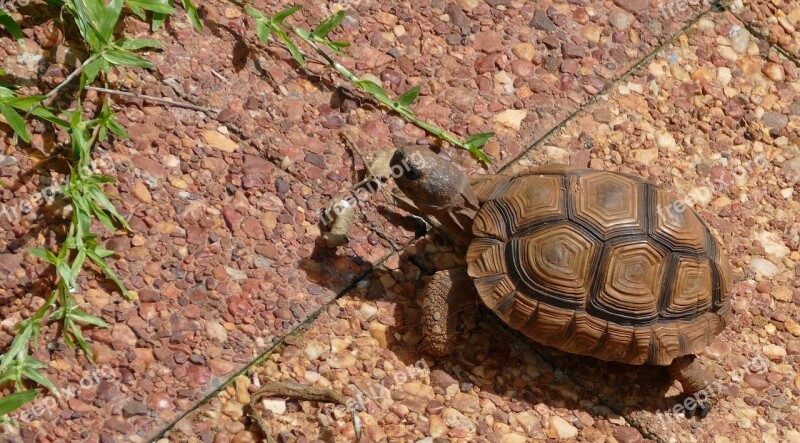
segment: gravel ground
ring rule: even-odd
[[[800,174],[797,158],[800,88],[796,66],[764,42],[753,37],[731,13],[706,15],[682,36],[540,143],[506,170],[515,171],[546,163],[564,163],[635,174],[687,196],[723,241],[736,275],[733,324],[703,353],[709,368],[717,374],[722,387],[714,387],[718,403],[706,420],[691,420],[662,412],[674,405],[662,397],[679,393],[661,369],[605,363],[532,345],[481,309],[463,313],[466,325],[454,356],[446,361],[426,360],[429,370],[408,371],[412,380],[397,384],[392,374],[419,360],[419,297],[408,296],[422,288],[430,273],[460,259],[446,250],[437,252],[437,239],[425,238],[391,259],[356,290],[337,301],[313,325],[216,398],[179,423],[167,437],[171,441],[212,438],[218,442],[255,440],[259,428],[248,418],[236,420],[241,408],[236,388],[252,392],[267,381],[295,381],[318,387],[329,387],[357,400],[361,391],[371,399],[360,414],[366,441],[431,441],[438,438],[468,441],[541,441],[548,438],[581,441],[800,441],[800,413],[796,398],[800,394],[798,304],[800,297],[795,269],[800,243],[795,187]],[[352,441],[353,422],[340,411],[339,426],[322,426],[332,406],[282,398],[264,400],[258,409],[279,441]],[[369,288],[380,286],[386,293],[373,303]],[[373,388],[378,383],[388,386],[386,391]]]
[[[794,159],[799,129],[796,67],[726,13],[704,19],[619,84],[603,90],[699,14],[701,6],[672,14],[635,0],[590,4],[480,0],[413,2],[399,4],[357,3],[345,19],[340,38],[354,42],[349,66],[399,93],[419,83],[423,91],[415,109],[421,116],[460,134],[497,129],[498,137],[486,147],[497,161],[487,171],[459,151],[446,152],[474,174],[557,161],[635,173],[698,198],[704,217],[722,235],[738,273],[736,324],[722,335],[710,354],[722,362],[729,385],[712,421],[661,420],[654,412],[670,406],[653,393],[664,390],[663,372],[635,369],[562,354],[527,343],[482,310],[467,312],[464,337],[452,359],[409,372],[410,381],[394,383],[394,373],[419,361],[419,301],[414,295],[432,271],[458,261],[458,254],[437,251],[437,239],[414,240],[416,223],[377,194],[362,204],[347,246],[329,249],[321,239],[316,213],[353,183],[363,166],[338,138],[339,130],[347,128],[368,158],[396,145],[432,143],[420,130],[338,91],[327,75],[302,75],[285,53],[254,45],[252,25],[237,8],[216,1],[202,2],[206,31],[199,35],[180,19],[156,36],[168,46],[150,57],[159,68],[116,78],[117,87],[221,109],[214,119],[195,111],[155,106],[136,100],[118,100],[122,122],[134,140],[103,145],[112,160],[102,170],[117,179],[118,209],[130,219],[135,233],[108,235],[105,242],[120,253],[113,266],[140,299],[132,303],[90,277],[80,282],[90,312],[117,326],[89,333],[99,362],[116,368],[111,379],[92,385],[39,422],[43,441],[144,441],[154,436],[322,307],[326,311],[301,335],[292,337],[264,363],[175,426],[166,438],[176,441],[258,441],[240,404],[265,380],[295,380],[356,395],[350,387],[385,383],[391,393],[371,402],[361,414],[367,439],[400,441],[439,437],[464,440],[517,441],[565,438],[593,441],[684,438],[740,440],[756,433],[779,442],[796,438],[798,388],[795,260],[799,260],[794,189],[800,170]],[[24,248],[55,243],[51,218],[39,212],[0,220],[0,343],[9,343],[13,324],[29,315],[49,289],[44,268],[25,253]],[[0,189],[3,204],[17,204],[48,183],[35,164],[60,141],[38,127],[31,147],[16,147],[7,134],[0,138],[0,178],[14,186]],[[46,91],[74,67],[74,53],[41,49],[42,34],[38,27],[21,48],[2,39],[3,69]],[[320,405],[268,400],[268,425],[291,441],[318,438]],[[48,375],[62,388],[93,370],[84,357],[60,345],[42,346],[37,357],[49,364]],[[744,383],[734,380],[737,370],[764,356],[770,361],[767,372],[746,371]],[[527,154],[525,149],[600,93],[600,97]],[[317,24],[325,15],[317,3],[308,1],[302,19]],[[325,305],[384,258],[378,269],[333,305]],[[345,438],[354,430],[348,417],[336,415],[343,425],[325,439]],[[144,34],[147,25],[126,19],[125,34]],[[43,343],[59,343],[58,329],[43,330]],[[740,178],[733,170],[739,164],[757,171]],[[710,197],[697,189],[722,182]],[[41,57],[57,63],[39,73]],[[35,441],[32,431],[23,431],[23,441]]]
[[[780,0],[772,1],[758,0],[754,1],[734,2],[732,9],[740,19],[766,39],[789,53],[797,61],[800,57],[800,6],[797,2]]]

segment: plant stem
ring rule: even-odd
[[[86,86],[85,90],[91,90],[116,95],[141,99],[147,100],[158,103],[177,107],[181,107],[202,112],[218,114],[220,111],[210,108],[203,107],[188,103],[177,102],[172,100],[146,95],[139,94],[123,91],[91,86]]]

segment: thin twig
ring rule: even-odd
[[[47,100],[56,94],[64,87],[72,81],[76,76],[80,75],[85,67],[96,59],[100,55],[96,54],[89,57],[77,68],[73,72],[68,75],[68,77],[53,89],[46,94],[45,95],[42,101],[43,102]]]
[[[170,106],[181,107],[202,112],[217,114],[221,111],[210,108],[203,107],[188,103],[179,102],[167,99],[123,91],[91,86],[86,86],[85,89],[117,95],[151,101]]]

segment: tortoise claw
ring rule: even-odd
[[[684,413],[686,418],[689,419],[696,416],[700,419],[704,419],[708,414],[713,406],[708,402],[696,402],[690,407],[684,407]]]

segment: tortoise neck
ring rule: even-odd
[[[445,208],[430,208],[427,212],[431,213],[459,242],[468,246],[474,237],[472,230],[473,222],[480,207],[479,201],[469,185],[466,185],[455,197],[452,201],[451,205]]]

